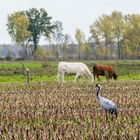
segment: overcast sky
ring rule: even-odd
[[[116,10],[121,12],[124,14],[130,14],[134,13],[136,14],[140,14],[140,0],[6,0],[2,0],[0,6],[1,4],[0,13],[0,44],[11,43],[11,39],[8,34],[7,31],[7,25],[6,27],[7,19],[7,15],[13,13],[14,11],[27,10],[31,8],[45,8],[48,13],[49,16],[53,17],[52,21],[60,20],[63,24],[64,30],[64,33],[68,33],[69,34],[74,38],[74,36],[76,28],[80,29],[85,33],[88,38],[89,34],[89,27],[98,17],[103,15],[104,14],[111,14],[112,11]],[[46,43],[42,41],[41,41],[40,43]]]

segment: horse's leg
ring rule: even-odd
[[[93,75],[91,78],[91,82],[93,82]],[[94,79],[94,81],[95,81],[95,80]]]
[[[81,74],[77,72],[75,78],[75,80],[73,81],[77,81],[77,79]]]
[[[109,83],[110,79],[110,77],[106,77],[107,82]]]
[[[99,75],[97,73],[97,79],[100,81]]]
[[[109,82],[110,76],[110,71],[106,70],[104,70],[105,77],[107,81],[108,82]]]
[[[93,75],[94,77],[94,82],[95,80],[95,74]]]
[[[59,71],[58,73],[57,71],[57,81],[61,80],[60,79],[60,75],[61,76]]]
[[[62,72],[61,76],[62,74],[62,80],[64,83],[64,80],[65,72]]]

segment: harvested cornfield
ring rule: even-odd
[[[112,81],[108,83],[105,81],[99,82],[102,86],[101,95],[105,97],[114,101],[118,106],[119,110],[119,114],[117,119],[108,116],[108,119],[105,118],[104,111],[100,106],[96,98],[96,93],[95,82],[91,83],[87,81],[74,83],[72,82],[60,83],[54,82],[42,83],[38,83],[26,85],[22,84],[1,84],[0,87],[0,140],[31,140],[64,139],[94,139],[101,140],[110,139],[108,140],[117,139],[140,139],[140,80],[134,81],[117,81],[119,82]]]

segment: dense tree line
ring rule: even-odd
[[[113,51],[112,50],[115,45],[117,48],[117,55],[119,59],[125,58],[138,57],[139,57],[140,41],[140,15],[136,14],[128,15],[124,15],[120,12],[115,11],[110,15],[104,15],[98,18],[90,27],[90,32],[97,45],[100,49],[104,48],[104,52],[103,54],[105,58],[105,60],[108,55],[108,48],[110,48],[109,51]]]
[[[122,13],[117,11],[113,11],[110,15],[103,15],[97,18],[89,28],[90,35],[87,40],[84,33],[81,30],[77,28],[75,32],[75,37],[73,40],[69,34],[64,34],[63,31],[62,21],[57,21],[51,22],[52,17],[50,17],[45,9],[39,9],[33,8],[26,11],[21,11],[15,12],[8,16],[8,23],[7,21],[8,32],[14,41],[18,44],[23,47],[26,53],[29,49],[29,47],[33,48],[31,55],[48,55],[48,57],[52,57],[55,59],[66,59],[70,58],[75,59],[116,59],[140,59],[140,14],[124,15]],[[46,47],[46,49],[38,48],[39,42],[41,36],[45,36],[49,43],[47,45],[51,47]],[[30,42],[34,43],[31,47]],[[44,54],[44,50],[48,52]]]

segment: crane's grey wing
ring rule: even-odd
[[[117,108],[116,104],[112,101],[108,99],[101,97],[100,96],[99,100],[102,107],[106,110],[113,110],[111,109],[115,110],[113,109],[117,110]]]

